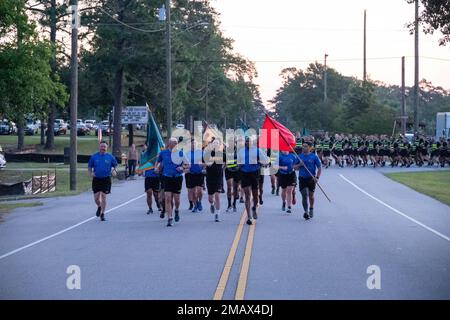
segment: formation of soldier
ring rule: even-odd
[[[311,142],[314,146],[314,150],[320,158],[325,168],[328,168],[333,163],[339,167],[350,166],[356,167],[361,166],[383,167],[387,165],[392,166],[409,167],[414,164],[419,167],[426,166],[436,166],[445,167],[445,165],[450,165],[450,152],[449,148],[450,140],[421,137],[416,138],[410,141],[405,137],[401,136],[394,138],[383,135],[373,135],[365,136],[337,134],[333,136],[326,135],[319,138],[315,138],[311,136],[302,138],[296,140],[298,145],[305,141]]]

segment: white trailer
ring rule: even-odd
[[[450,139],[450,112],[438,112],[436,116],[436,139],[439,139],[443,137],[443,138]]]

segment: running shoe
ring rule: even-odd
[[[179,214],[179,210],[174,209],[176,210],[174,210],[175,214],[175,222],[179,222],[180,218]]]
[[[101,213],[101,207],[98,207],[97,211],[96,212],[96,216],[99,217]]]
[[[303,217],[305,220],[309,220],[310,218],[307,212],[305,212],[303,216]]]
[[[147,212],[147,215],[152,214],[153,214],[153,212],[152,208],[149,208]]]
[[[257,220],[256,219],[258,218],[257,213],[256,207],[252,207],[253,219]]]

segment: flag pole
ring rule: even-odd
[[[311,176],[312,177],[319,188],[325,196],[330,203],[331,201],[331,200],[325,192],[314,175],[310,172],[308,168],[305,165],[303,166],[306,170]],[[281,136],[286,144],[290,147],[291,150],[301,162],[303,162],[297,153],[287,141],[283,135],[281,135]],[[272,124],[273,125],[275,126],[270,116],[269,117],[267,113],[265,113],[266,117],[268,117],[268,118]]]

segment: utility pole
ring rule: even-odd
[[[402,106],[401,111],[402,109],[401,120],[401,131],[403,136],[405,136],[406,130],[406,119],[407,119],[406,115],[405,96],[405,58],[404,55],[401,59],[402,63],[402,90],[402,97],[401,102]]]
[[[71,38],[71,73],[70,80],[71,78],[70,93],[70,123],[71,127],[70,132],[70,190],[75,191],[77,188],[77,117],[78,95],[78,29],[79,25],[78,4],[78,0],[71,0],[71,9],[72,18],[71,25],[72,29]]]
[[[165,35],[166,39],[166,101],[167,123],[167,128],[168,138],[170,138],[172,133],[172,74],[171,76],[172,68],[171,40],[171,21],[170,6],[171,0],[165,0],[165,13],[166,31]]]
[[[367,53],[366,49],[367,49],[366,45],[367,43],[366,30],[366,25],[367,21],[366,16],[366,10],[364,10],[364,38],[363,43],[364,41],[363,47],[364,45],[363,52],[363,81],[366,82],[367,78],[367,58],[366,53]]]
[[[327,60],[328,54],[325,54],[324,59],[324,101],[326,104],[327,100]]]
[[[414,96],[414,134],[418,133],[419,127],[418,109],[419,99],[419,1],[415,0],[415,73]]]
[[[205,121],[208,121],[208,95],[209,87],[208,89],[209,81],[209,76],[208,71],[207,69],[206,78],[206,84],[205,101]]]

